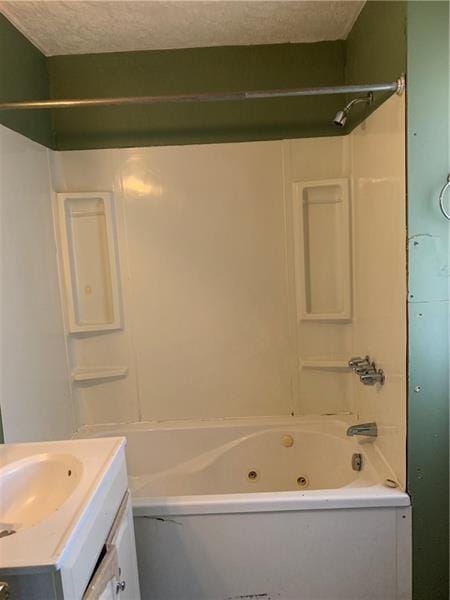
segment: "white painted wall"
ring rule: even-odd
[[[47,149],[0,125],[0,208],[1,230],[0,291],[1,313],[1,364],[0,401],[5,439],[8,442],[67,438],[73,433],[74,424],[70,394],[58,282],[56,250],[54,238]]]

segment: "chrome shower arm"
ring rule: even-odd
[[[345,106],[344,111],[347,115],[348,114],[352,107],[357,104],[362,103],[366,103],[370,106],[373,102],[373,92],[369,92],[367,96],[368,97],[359,97],[352,100]]]

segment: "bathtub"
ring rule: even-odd
[[[409,600],[411,596],[411,531],[409,498],[372,440],[349,438],[345,433],[349,423],[329,417],[313,418],[292,417],[281,419],[269,418],[166,423],[143,423],[119,426],[84,427],[79,436],[126,436],[130,488],[132,493],[142,598],[152,600],[229,600],[233,599],[338,600]]]

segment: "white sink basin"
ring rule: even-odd
[[[32,567],[35,573],[37,569],[59,568],[67,555],[93,525],[94,512],[100,521],[105,514],[112,519],[126,490],[127,481],[124,452],[125,438],[105,438],[89,440],[73,440],[0,445],[0,571],[11,573],[21,569]]]
[[[83,468],[81,462],[71,454],[48,453],[42,453],[15,461],[0,469],[0,536],[33,526],[40,522],[60,508],[73,492],[80,480]]]

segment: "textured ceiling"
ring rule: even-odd
[[[122,51],[231,45],[270,44],[293,42],[313,42],[346,38],[365,1],[287,0],[270,1],[252,0],[217,0],[203,1],[191,0],[177,1],[169,0],[147,1],[125,0],[120,1],[98,0],[94,1],[28,0],[0,0],[0,11],[46,55],[77,54]]]

